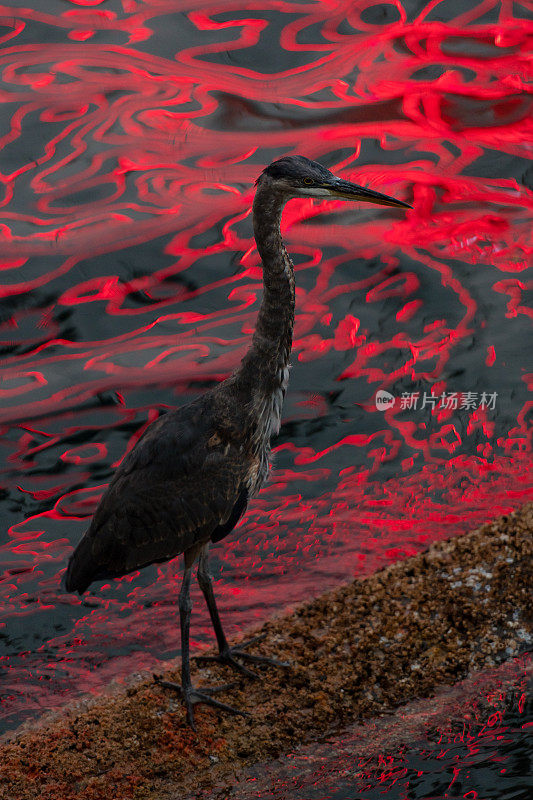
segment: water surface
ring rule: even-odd
[[[384,719],[374,720],[334,733],[323,740],[300,748],[271,763],[255,765],[241,782],[232,788],[231,796],[239,800],[354,800],[377,800],[383,797],[399,800],[440,800],[444,798],[466,798],[470,800],[527,800],[531,791],[531,662],[530,658],[516,660],[496,670],[488,670],[453,687],[442,688],[434,697],[409,703]],[[218,800],[229,795],[216,791]]]

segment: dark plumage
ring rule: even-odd
[[[65,580],[65,590],[83,593],[92,581],[122,575],[155,562],[166,561],[202,543],[219,539],[233,528],[245,509],[246,481],[255,458],[246,444],[241,415],[236,414],[236,393],[228,389],[224,392],[209,392],[187,405],[160,418],[150,426],[117,470],[94,515],[90,527],[70,560]],[[234,523],[230,528],[226,526],[230,519]]]
[[[287,178],[295,182],[300,181],[305,182],[306,179],[313,179],[317,181],[328,181],[331,177],[329,170],[322,165],[303,156],[298,155],[281,158],[267,166],[261,175],[266,175],[273,179]],[[256,186],[260,179],[256,180]]]
[[[235,374],[191,403],[154,421],[118,468],[95,513],[91,523],[70,560],[64,581],[66,590],[83,593],[92,581],[118,576],[185,553],[185,572],[179,600],[182,641],[182,686],[161,681],[161,685],[181,690],[190,724],[194,727],[193,704],[202,701],[233,713],[243,713],[211,698],[208,689],[195,690],[190,681],[189,660],[190,579],[193,563],[199,557],[198,580],[208,605],[220,653],[215,658],[252,677],[253,673],[239,662],[245,660],[278,664],[275,660],[247,654],[243,648],[229,648],[219,618],[207,565],[208,543],[219,541],[233,529],[246,509],[248,499],[258,492],[268,477],[270,462],[270,438],[279,431],[281,409],[287,385],[294,316],[294,270],[281,239],[280,224],[283,207],[292,196],[333,197],[407,208],[407,204],[336,178],[325,167],[302,156],[288,156],[270,164],[258,178],[253,210],[254,234],[263,265],[264,292],[250,349]]]

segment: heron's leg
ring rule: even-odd
[[[207,604],[220,653],[229,649],[229,647],[221,622],[214,594],[212,583],[212,577],[209,570],[208,561],[208,545],[202,549],[199,557],[197,579]]]
[[[205,544],[200,553],[197,577],[199,585],[204,595],[215,633],[219,650],[219,656],[208,656],[200,655],[195,658],[200,661],[216,661],[228,664],[238,671],[250,677],[258,678],[258,675],[237,661],[235,656],[254,663],[265,663],[277,666],[290,666],[286,663],[269,657],[249,654],[245,652],[245,648],[263,639],[264,635],[257,636],[235,647],[230,647],[223,630],[213,590],[212,581],[208,566],[208,553],[209,545]]]
[[[190,624],[190,620],[192,608],[192,602],[190,597],[191,567],[185,569],[179,596],[179,605],[181,636],[182,683],[183,692],[187,692],[188,688],[192,687],[190,675],[190,648],[189,644]]]
[[[192,602],[190,598],[190,589],[192,566],[186,567],[179,596],[180,625],[181,629],[182,669],[182,684],[178,684],[156,678],[157,683],[163,687],[173,689],[180,692],[186,707],[187,720],[192,729],[196,730],[193,707],[197,703],[202,702],[231,713],[246,716],[245,713],[231,706],[216,700],[209,695],[213,693],[231,688],[231,684],[212,688],[204,687],[194,688],[191,681],[190,670],[190,656],[189,643],[190,621]]]

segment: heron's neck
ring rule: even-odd
[[[280,230],[281,216],[287,197],[269,191],[267,186],[259,183],[253,205],[253,221],[256,244],[263,263],[263,296],[250,349],[244,358],[238,375],[249,382],[262,394],[271,395],[280,391],[284,393],[288,378],[288,368],[292,343],[295,300],[294,274],[293,265],[283,244]]]

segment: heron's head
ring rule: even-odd
[[[293,197],[332,198],[367,202],[400,208],[413,208],[404,202],[337,177],[319,163],[300,155],[284,157],[271,163],[263,172],[257,181],[257,185],[267,182],[270,190],[285,195],[288,199]]]

